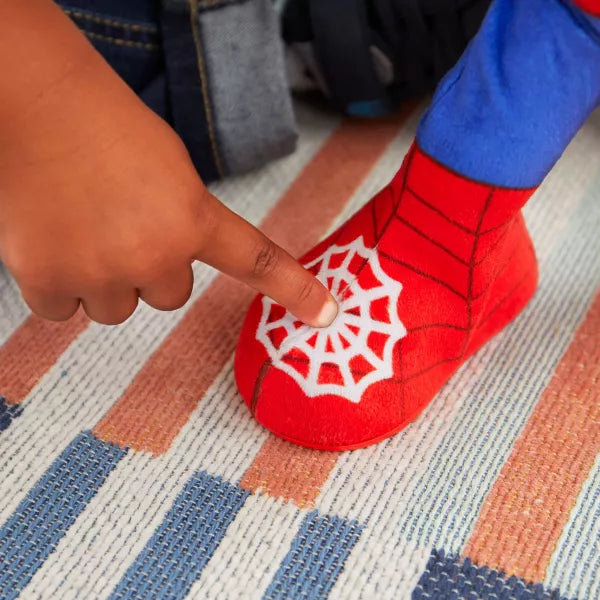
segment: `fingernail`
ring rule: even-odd
[[[330,325],[333,321],[337,315],[338,311],[338,306],[334,298],[329,294],[329,298],[323,306],[316,319],[314,325],[317,327],[326,327]]]

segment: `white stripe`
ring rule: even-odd
[[[171,313],[159,313],[143,304],[127,323],[118,327],[105,327],[93,324],[79,336],[35,387],[25,402],[25,411],[0,437],[0,471],[2,477],[0,500],[0,522],[4,521],[26,494],[31,485],[43,474],[60,451],[82,430],[92,428],[123,393],[145,363],[191,306],[190,301],[185,308]],[[292,156],[255,173],[218,184],[213,190],[234,209],[253,221],[259,221],[282,195],[319,149],[336,124],[315,112],[300,110],[299,118],[302,128],[297,152]],[[214,277],[214,270],[197,264],[195,286],[192,300],[198,298]]]
[[[239,395],[233,376],[233,360],[231,359],[222,371],[217,380],[192,414],[171,446],[169,453],[181,460],[193,465],[195,470],[202,470],[231,482],[239,482],[253,462],[256,455],[269,435],[267,431],[249,416],[247,407]]]
[[[362,532],[329,596],[328,600],[401,600],[412,598],[412,593],[424,571],[431,554],[431,548],[422,548],[413,542],[399,543],[393,529],[384,530],[370,522]]]
[[[288,551],[306,513],[289,504],[261,495],[249,497],[231,525],[212,558],[190,591],[188,597],[209,600],[223,599],[232,600],[260,600]]]
[[[600,282],[600,238],[595,234],[600,226],[598,196],[598,162],[582,160],[585,152],[568,155],[572,162],[571,177],[566,175],[559,181],[553,176],[527,216],[540,225],[539,230],[534,230],[536,244],[540,251],[540,286],[535,298],[518,321],[490,347],[486,353],[490,366],[486,377],[461,398],[463,405],[461,413],[439,449],[440,479],[430,478],[435,485],[420,517],[409,526],[409,537],[425,530],[425,513],[436,515],[435,526],[430,526],[428,539],[451,551],[460,551],[470,534],[482,505],[529,417],[586,312]],[[552,209],[565,202],[564,209],[552,215]],[[416,487],[415,493],[424,494],[427,486]],[[550,237],[556,240],[552,254]],[[563,226],[573,212],[570,222]]]
[[[527,210],[540,259],[542,283],[536,297],[518,321],[464,366],[438,395],[417,421],[392,439],[365,451],[343,454],[318,500],[319,510],[357,519],[361,522],[375,522],[381,536],[390,528],[398,540],[409,539],[424,547],[440,545],[448,551],[460,551],[486,496],[521,429],[584,313],[597,283],[590,275],[598,255],[594,219],[581,222],[585,212],[597,208],[597,199],[588,197],[584,208],[568,223],[597,172],[598,163],[580,158],[589,155],[597,140],[585,129]],[[551,250],[558,243],[564,246],[549,259]]]
[[[22,323],[26,319],[30,312],[21,297],[20,292],[14,280],[9,274],[5,266],[0,261],[0,346],[5,343],[10,336]],[[0,395],[2,394],[2,390],[0,390]]]
[[[545,583],[549,588],[559,588],[566,597],[600,598],[600,455],[599,455],[581,490],[576,503],[571,512],[569,520],[562,532],[548,566]]]
[[[123,458],[53,552],[35,574],[22,595],[27,598],[59,598],[66,600],[77,598],[98,598],[109,594],[114,586],[114,581],[121,577],[160,523],[190,474],[183,464],[173,465],[165,455],[154,460],[149,454],[131,453]],[[114,560],[105,560],[110,555]]]
[[[250,465],[268,435],[254,420],[246,417],[246,409],[233,387],[230,362],[223,370],[167,453],[155,458],[145,453],[131,453],[121,460],[104,484],[35,575],[25,591],[35,598],[69,598],[108,597],[122,577],[134,558],[140,552],[170,508],[173,501],[193,473],[203,470],[221,476],[227,481],[238,481]]]

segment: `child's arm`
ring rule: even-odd
[[[180,306],[189,298],[192,282],[191,262],[198,258],[273,297],[303,320],[316,325],[327,325],[336,313],[335,303],[322,285],[286,253],[212,196],[198,177],[178,136],[159,118],[148,109],[118,77],[51,0],[2,0],[0,7],[0,237],[0,256],[16,279],[28,304],[38,314],[57,321],[71,317],[81,302],[89,316],[102,323],[121,323],[135,308],[139,297],[158,309],[172,309]]]

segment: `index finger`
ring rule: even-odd
[[[243,282],[282,305],[300,320],[315,327],[324,327],[329,325],[337,314],[337,303],[331,294],[315,276],[301,265],[290,255],[252,225],[211,196],[209,200],[210,223],[205,232],[202,245],[195,258]]]

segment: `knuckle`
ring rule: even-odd
[[[122,324],[127,318],[127,316],[109,315],[105,315],[99,316],[92,314],[88,314],[89,318],[94,321],[102,325],[113,326]]]
[[[135,311],[137,305],[133,305],[125,309],[115,310],[105,314],[96,314],[92,311],[88,312],[88,316],[93,320],[104,325],[119,325],[126,321]]]
[[[134,311],[133,310],[126,313],[122,313],[118,315],[114,316],[116,317],[105,324],[109,325],[119,325],[125,322],[132,315]]]
[[[49,273],[27,272],[23,274],[14,274],[19,286],[26,289],[40,298],[51,298],[61,293],[68,293],[68,287],[60,284],[58,274],[55,278]]]
[[[161,306],[156,308],[160,309],[158,310],[169,311],[176,310],[184,306],[189,298],[189,294],[184,295],[186,296],[181,295],[178,297],[174,297],[170,298]]]
[[[135,311],[139,300],[137,295],[127,293],[126,295],[116,294],[113,300],[113,292],[110,288],[109,289],[96,290],[92,293],[84,298],[81,303],[88,316],[95,322],[105,325],[117,325],[122,323],[128,319]]]
[[[19,259],[8,262],[7,260],[7,267],[16,279],[32,287],[44,287],[45,281],[49,275],[34,262],[26,260]]]
[[[78,308],[78,304],[74,304],[69,309],[63,309],[59,312],[55,312],[49,315],[42,315],[46,318],[53,321],[60,322],[68,321],[77,311]]]
[[[187,203],[190,208],[191,216],[191,233],[196,244],[198,236],[203,240],[211,239],[215,234],[218,228],[219,224],[214,206],[215,200],[205,188],[199,190],[195,190],[193,194],[190,194]]]
[[[184,298],[179,298],[175,299],[171,299],[166,302],[162,307],[158,307],[159,310],[166,311],[172,311],[177,310],[183,307],[187,301],[187,298],[183,299]]]
[[[184,306],[188,300],[191,294],[191,290],[184,293],[172,294],[159,300],[155,300],[148,302],[152,307],[162,311],[171,311],[176,310]]]
[[[180,248],[181,242],[178,240],[168,242],[166,249],[161,246],[145,253],[141,252],[134,254],[120,272],[120,277],[134,284],[134,287],[146,287],[161,279],[164,275],[169,273],[178,266],[185,263],[184,253]],[[119,273],[119,269],[114,269],[114,272]]]
[[[80,285],[83,290],[98,290],[109,289],[116,277],[116,275],[105,270],[97,269],[99,270],[89,270],[80,274],[78,278]]]
[[[302,303],[306,302],[313,294],[316,288],[316,282],[314,278],[310,277],[303,281],[299,287],[297,297],[299,302]]]
[[[156,279],[157,275],[162,269],[162,265],[158,265],[152,261],[145,262],[137,262],[131,265],[127,271],[125,277],[128,281],[135,282],[136,286],[141,286],[148,285]]]
[[[277,265],[279,258],[279,254],[277,246],[270,239],[262,239],[254,256],[252,271],[252,276],[255,278],[263,278],[273,272]]]

